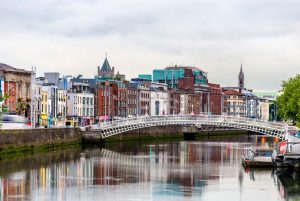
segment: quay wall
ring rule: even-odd
[[[75,144],[102,143],[113,141],[139,140],[171,138],[183,138],[193,136],[191,137],[212,136],[218,135],[220,136],[224,135],[247,134],[247,131],[235,130],[224,128],[218,128],[200,129],[194,126],[189,126],[171,125],[169,126],[161,126],[144,128],[126,132],[122,134],[115,135],[105,139],[101,139],[99,133],[94,134],[87,132],[81,132],[79,128],[50,128],[13,130],[0,130],[0,153],[19,152],[25,150],[32,150],[42,148],[49,148],[72,145]]]
[[[18,149],[33,149],[38,147],[47,146],[51,147],[56,146],[61,146],[70,144],[81,143],[82,135],[79,128],[42,128],[40,129],[28,129],[4,130],[0,130],[0,152],[3,152]]]

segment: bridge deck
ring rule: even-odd
[[[171,115],[169,116],[142,116],[138,117],[126,118],[109,122],[105,122],[87,127],[84,128],[85,131],[92,133],[95,135],[100,135],[102,139],[129,131],[137,129],[155,126],[170,125],[196,125],[194,126],[208,125],[228,127],[246,130],[257,132],[262,134],[271,136],[276,137],[280,139],[284,139],[285,134],[288,132],[286,124],[279,123],[275,122],[263,121],[257,119],[253,119],[247,118],[230,116],[214,115]]]

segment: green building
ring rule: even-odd
[[[206,85],[208,84],[207,73],[196,67],[180,66],[175,66],[173,67],[168,67],[164,69],[157,69],[153,70],[153,81],[156,82],[169,84],[168,85],[169,88],[178,88],[178,79],[193,76],[194,78],[194,84],[199,84]]]
[[[148,74],[140,74],[139,73],[138,78],[152,81],[152,75]]]

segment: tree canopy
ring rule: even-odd
[[[282,86],[282,92],[283,92],[277,99],[277,103],[279,107],[279,114],[286,120],[290,120],[295,124],[300,124],[300,75],[296,75],[296,76],[286,81],[283,81]]]

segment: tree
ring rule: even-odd
[[[16,106],[16,110],[19,115],[22,114],[23,114],[27,111],[28,107],[28,105],[26,101],[21,98],[19,98]]]
[[[284,120],[290,120],[295,124],[296,124],[300,125],[300,75],[296,75],[295,77],[291,78],[287,81],[283,81],[282,86],[282,92],[283,92],[277,99],[279,113]]]
[[[8,94],[3,94],[5,95],[0,94],[0,100],[1,104],[0,109],[0,121],[1,123],[2,121],[2,113],[5,112],[9,112],[8,108],[7,107],[3,105],[4,100],[10,97],[9,96]],[[0,127],[0,129],[2,125],[0,122]]]

